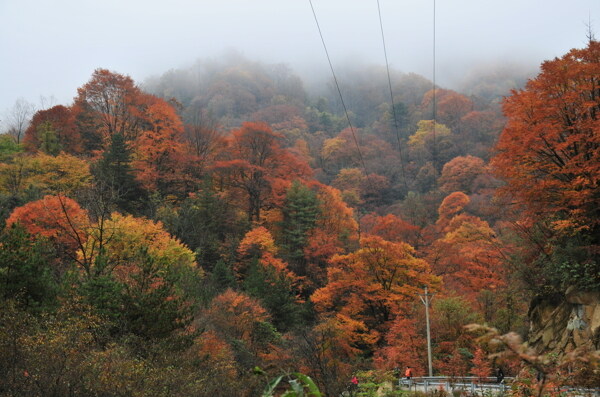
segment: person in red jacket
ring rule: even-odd
[[[405,374],[405,378],[409,380],[411,379],[413,375],[412,370],[410,366],[406,366]]]

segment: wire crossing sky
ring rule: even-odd
[[[273,63],[287,63],[301,74],[310,75],[317,72],[325,77],[328,72],[309,4],[304,0],[172,0],[168,2],[152,0],[0,0],[0,113],[21,97],[38,105],[40,95],[55,96],[58,103],[70,103],[78,87],[86,82],[94,69],[101,67],[132,76],[138,82],[171,69],[188,66],[198,59],[217,57],[231,50],[238,51],[250,59]],[[442,86],[450,85],[477,65],[517,62],[536,66],[544,60],[560,56],[570,49],[585,46],[588,20],[595,31],[600,31],[600,0],[436,0],[436,80]],[[384,65],[381,53],[381,34],[376,1],[360,0],[313,0],[334,65],[356,63]],[[385,36],[390,67],[405,72],[415,72],[431,79],[432,36],[431,1],[417,0],[380,0],[385,26]]]

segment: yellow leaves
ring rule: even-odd
[[[248,232],[240,243],[238,250],[238,254],[245,256],[249,255],[252,251],[261,252],[267,252],[272,254],[276,254],[276,248],[274,240],[269,231],[264,227],[260,226],[253,229]]]
[[[82,159],[63,153],[53,156],[42,153],[30,156],[25,155],[16,157],[10,164],[0,164],[0,192],[18,194],[30,187],[36,188],[47,194],[62,194],[71,195],[77,190],[89,185],[91,178],[88,163]]]
[[[113,266],[125,266],[117,269],[117,273],[127,272],[130,264],[135,264],[139,258],[140,250],[146,250],[149,255],[162,266],[183,268],[184,267],[195,267],[195,256],[193,252],[163,229],[162,223],[153,221],[143,218],[136,218],[130,215],[122,215],[118,213],[113,213],[110,219],[106,220],[101,230],[97,227],[90,232],[90,237],[86,246],[88,256],[92,255],[90,251],[99,244],[100,238],[104,239],[103,243],[106,259]],[[121,274],[124,278],[127,274]]]
[[[326,139],[323,144],[321,151],[321,155],[324,159],[328,159],[334,157],[336,153],[342,150],[347,144],[345,139],[338,137]]]
[[[433,134],[434,126],[434,120],[422,120],[417,123],[418,128],[416,132],[409,137],[409,146],[417,148],[424,148],[427,138]],[[437,139],[451,135],[450,129],[444,125],[436,123],[435,126],[435,134]]]

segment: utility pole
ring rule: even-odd
[[[426,285],[424,288],[424,294],[418,294],[421,300],[425,306],[426,320],[427,342],[428,353],[428,357],[429,377],[433,377],[432,356],[431,346],[430,323],[429,316],[430,296],[431,298],[435,295],[428,293],[428,289]]]

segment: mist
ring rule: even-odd
[[[127,1],[111,0],[102,1],[62,0],[43,2],[32,0],[2,0],[0,4],[0,49],[3,59],[0,65],[0,111],[10,108],[21,97],[41,108],[40,96],[56,98],[55,103],[69,104],[80,86],[88,80],[94,69],[101,67],[129,75],[139,83],[170,70],[190,67],[199,59],[216,58],[230,52],[261,62],[286,64],[306,81],[307,90],[331,78],[329,66],[309,1],[243,0],[204,1],[174,0],[167,2],[132,0]],[[468,88],[471,81],[483,72],[511,69],[522,75],[533,75],[542,61],[560,56],[570,49],[586,45],[589,24],[593,31],[600,14],[600,3],[596,0],[507,1],[437,0],[435,14],[435,70],[437,85],[460,90]],[[377,1],[313,0],[314,9],[334,68],[342,78],[344,69],[358,69],[374,65],[385,66]],[[379,0],[390,67],[402,73],[417,73],[428,79],[433,77],[433,1],[409,0]]]

